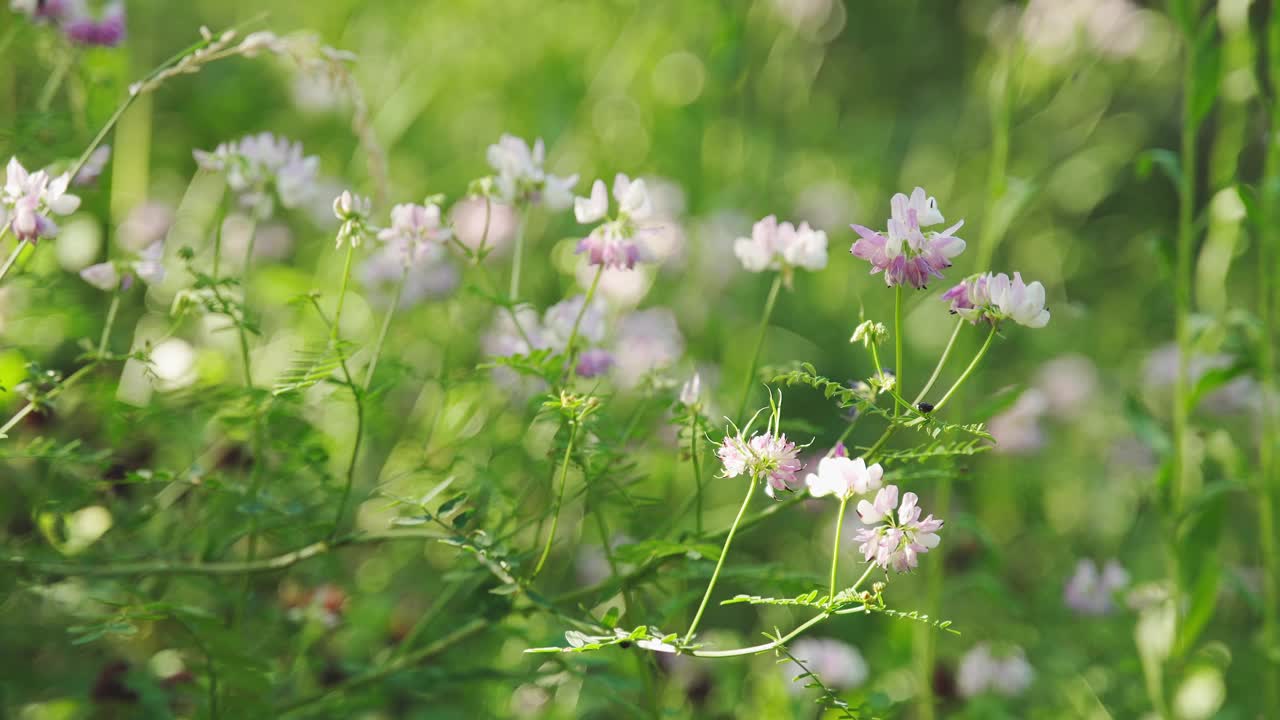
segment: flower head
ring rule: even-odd
[[[165,274],[163,263],[164,247],[162,242],[156,241],[133,257],[118,261],[110,261],[89,266],[80,271],[80,275],[87,283],[103,291],[126,290],[131,286],[135,275],[149,285],[154,285],[163,281]]]
[[[78,209],[80,201],[78,197],[67,192],[71,177],[65,173],[52,179],[44,169],[30,174],[16,158],[11,158],[6,169],[6,181],[0,199],[0,224],[8,223],[16,236],[21,240],[35,242],[39,239],[57,235],[58,228],[51,215],[67,215]]]
[[[987,643],[979,643],[962,657],[957,672],[957,685],[961,696],[970,697],[990,692],[1010,697],[1021,694],[1031,683],[1034,677],[1034,670],[1028,662],[1022,649],[1015,646],[1008,648],[1004,654],[996,655]]]
[[[803,222],[797,227],[789,222],[779,223],[775,215],[770,215],[754,224],[750,238],[739,238],[734,241],[734,253],[748,272],[762,272],[766,270],[782,271],[788,280],[795,267],[817,272],[827,266],[827,237],[824,231],[812,229],[807,222]]]
[[[374,229],[369,223],[369,215],[371,211],[371,203],[369,199],[354,194],[346,189],[333,200],[333,211],[336,218],[341,221],[336,240],[336,247],[341,247],[344,242],[348,242],[353,246],[358,246],[364,237],[372,233]]]
[[[646,230],[638,225],[652,214],[652,205],[643,179],[632,180],[624,174],[617,174],[613,186],[613,195],[618,205],[618,212],[615,218],[605,221],[579,242],[576,253],[587,253],[590,264],[610,268],[632,269],[637,262],[648,260],[649,254],[646,248],[637,241],[639,235]],[[604,181],[598,179],[593,184],[590,197],[575,199],[575,216],[579,223],[587,224],[606,219],[608,211],[608,195]]]
[[[753,479],[763,479],[767,481],[765,492],[772,498],[777,491],[792,491],[802,486],[802,481],[796,476],[804,467],[798,456],[800,448],[780,432],[781,404],[774,402],[771,395],[771,412],[766,430],[747,439],[748,428],[726,435],[716,452],[723,465],[723,477],[730,478],[748,474]]]
[[[1108,561],[1100,572],[1097,563],[1090,559],[1081,559],[1078,563],[1075,571],[1064,589],[1064,601],[1067,606],[1083,615],[1107,615],[1115,609],[1114,595],[1129,585],[1129,576],[1123,567],[1115,560]]]
[[[584,378],[590,378],[605,374],[614,366],[614,359],[612,353],[602,348],[590,348],[581,353],[575,369],[577,376]]]
[[[220,145],[212,152],[194,151],[195,160],[201,169],[225,173],[228,185],[237,195],[242,206],[252,211],[259,220],[271,216],[276,199],[286,208],[297,207],[312,197],[311,189],[315,184],[319,163],[316,156],[304,156],[301,144],[265,132]]]
[[[434,255],[436,250],[452,236],[450,229],[442,224],[440,207],[432,202],[424,205],[406,204],[395,205],[391,213],[391,226],[378,232],[377,237],[400,253],[406,266],[412,265],[426,255]]]
[[[496,144],[489,146],[487,153],[487,160],[496,173],[494,185],[501,199],[508,204],[528,203],[543,204],[554,210],[565,209],[574,203],[572,190],[578,179],[577,174],[564,178],[546,173],[543,167],[545,150],[543,142],[539,137],[531,148],[527,142],[515,136],[504,134]]]
[[[84,0],[68,0],[61,15],[62,29],[67,38],[77,44],[89,46],[114,47],[122,42],[126,33],[126,19],[125,6],[123,0],[115,0],[109,3],[98,13],[91,12]]]
[[[1007,318],[1027,327],[1036,328],[1044,327],[1050,319],[1050,313],[1045,307],[1045,289],[1038,280],[1026,285],[1019,272],[1014,272],[1012,279],[1004,273],[995,274],[987,273],[970,276],[943,294],[942,299],[950,303],[950,311],[976,324],[980,321],[994,323]]]
[[[857,508],[861,521],[868,526],[858,530],[855,539],[861,543],[860,550],[866,560],[886,569],[891,567],[898,572],[906,572],[918,566],[918,554],[926,553],[940,542],[937,532],[943,525],[943,521],[930,515],[922,520],[917,496],[911,492],[903,494],[900,507],[898,486],[890,485],[880,489],[873,502],[859,501]]]
[[[927,195],[923,188],[917,187],[909,197],[901,193],[894,195],[891,201],[891,216],[884,234],[856,224],[851,226],[861,238],[851,246],[851,254],[872,263],[871,274],[884,271],[887,286],[907,284],[916,288],[924,288],[930,277],[943,278],[942,271],[952,265],[951,259],[965,250],[965,241],[953,235],[963,224],[963,220],[940,232],[926,231],[922,229],[945,222],[935,199]]]
[[[817,473],[811,473],[806,476],[805,483],[813,497],[833,496],[843,501],[859,495],[865,495],[880,489],[882,485],[883,468],[878,463],[867,466],[863,458],[849,459],[846,454],[836,454],[819,460]],[[844,451],[842,444],[836,453]]]

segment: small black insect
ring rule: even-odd
[[[928,414],[934,410],[934,405],[930,403],[926,402],[920,402],[917,406],[918,410],[922,413]]]

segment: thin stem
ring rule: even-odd
[[[20,555],[0,556],[0,564],[28,570],[36,574],[53,577],[130,577],[153,576],[234,576],[275,572],[289,568],[301,562],[342,548],[404,540],[421,540],[440,541],[448,539],[450,535],[418,530],[406,529],[375,533],[356,533],[328,541],[320,541],[277,556],[253,561],[199,562],[170,561],[166,560],[119,563],[106,562],[85,564],[41,561]]]
[[[834,604],[838,563],[840,552],[843,525],[848,498],[843,496],[840,503],[834,542],[833,546],[828,599],[828,609]]]
[[[690,654],[699,657],[731,657],[747,655],[768,651],[785,644],[808,629],[830,617],[830,613],[824,612],[817,615],[796,628],[785,636],[764,644],[732,650],[714,651],[694,650]]]
[[[1173,448],[1170,487],[1171,513],[1174,518],[1180,514],[1186,488],[1186,442],[1189,418],[1188,395],[1190,379],[1189,360],[1191,349],[1190,325],[1194,231],[1194,196],[1196,173],[1196,145],[1197,125],[1193,107],[1196,83],[1194,40],[1189,36],[1185,40],[1184,54],[1180,157],[1181,171],[1178,178],[1178,222],[1176,248],[1174,288],[1175,335],[1178,351],[1177,373],[1173,396],[1172,421]]]
[[[575,345],[582,321],[593,299],[599,285],[604,269],[604,264],[598,266],[584,299],[583,303],[575,318],[565,350],[568,366],[566,371],[571,378],[576,372],[576,349]]]
[[[703,481],[700,460],[698,452],[698,413],[690,411],[690,454],[695,480],[695,526],[697,534],[701,535],[703,531]]]
[[[391,324],[395,313],[400,303],[409,272],[408,265],[403,270],[400,278],[395,287],[392,300],[384,318],[374,349],[372,357],[366,370],[363,386],[365,392],[369,389]]]
[[[917,405],[923,400],[938,378],[953,348],[961,329],[966,321],[962,319],[958,320],[951,336],[941,355],[937,364],[927,382],[916,397],[912,402],[913,407]]]
[[[26,238],[21,238],[13,251],[0,268],[0,281],[1,283],[8,274],[29,242]],[[3,239],[4,233],[0,231],[0,239]],[[8,224],[4,228],[8,230]]]
[[[755,491],[757,479],[753,476],[748,484],[747,490],[742,503],[735,519],[728,532],[714,570],[695,616],[689,628],[684,637],[684,643],[689,643],[692,639],[712,594],[734,537],[752,497]]]
[[[521,208],[520,216],[514,241],[513,254],[513,261],[510,281],[508,302],[515,303],[519,297],[522,263],[528,212],[526,208]]]
[[[570,421],[570,432],[559,475],[559,487],[550,529],[544,546],[538,561],[529,579],[531,582],[540,573],[549,555],[558,527],[559,518],[562,507],[568,472],[571,456],[578,427],[578,421]]]
[[[68,48],[48,78],[37,102],[37,110],[42,113],[47,112],[58,90],[62,85],[74,61],[75,53]]]
[[[43,401],[51,400],[67,388],[74,384],[94,369],[100,360],[94,359],[69,376],[42,398]],[[7,437],[7,433],[36,408],[38,404],[34,401],[29,401],[6,422],[0,429],[0,439]]]
[[[334,316],[332,320],[330,342],[336,345],[339,338],[340,322],[351,272],[355,248],[354,243],[348,243],[348,247]]]
[[[755,378],[755,373],[758,360],[764,341],[767,329],[781,286],[783,278],[781,273],[777,273],[769,291],[759,325],[755,344],[751,353],[740,402],[734,419],[738,420],[742,418],[745,412]]]
[[[116,317],[120,302],[120,291],[118,285],[113,291],[106,318],[97,349],[97,358],[105,357],[111,333]]]
[[[895,340],[895,387],[900,395],[905,393],[904,350],[904,341],[902,329],[903,325],[903,286],[899,283],[895,288],[894,332]],[[895,403],[893,414],[895,418],[899,413],[899,409]]]
[[[959,389],[972,373],[985,355],[992,343],[997,331],[997,326],[993,323],[990,331],[984,343],[964,371],[934,408],[934,412],[940,411],[950,399],[955,392]]]

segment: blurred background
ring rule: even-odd
[[[1258,636],[1261,576],[1250,493],[1262,392],[1246,367],[1257,324],[1244,183],[1257,183],[1266,136],[1259,43],[1268,3],[1226,0],[1209,9],[1219,59],[1200,154],[1194,374],[1214,374],[1194,409],[1195,486],[1214,490],[1226,528],[1195,537],[1222,568],[1199,639],[1167,677],[1149,663],[1168,577],[1166,531],[1152,508],[1176,369],[1172,277],[1184,41],[1163,6],[1126,0],[804,0],[589,2],[131,0],[119,47],[80,47],[18,13],[2,13],[0,149],[33,168],[74,159],[138,77],[212,28],[315,32],[324,44],[352,52],[372,131],[387,153],[391,203],[443,192],[453,204],[487,168],[485,150],[504,133],[546,140],[548,171],[589,181],[619,172],[647,178],[663,229],[653,238],[660,262],[603,278],[622,353],[610,423],[639,425],[616,490],[590,490],[577,474],[544,585],[552,595],[596,583],[611,571],[582,503],[604,503],[617,546],[651,537],[688,497],[692,474],[665,409],[640,378],[657,367],[674,387],[700,370],[718,426],[737,401],[770,278],[741,271],[731,245],[765,214],[808,223],[829,233],[830,265],[781,292],[760,360],[778,368],[803,360],[840,382],[870,376],[871,358],[848,338],[862,318],[891,321],[894,293],[848,252],[851,222],[881,227],[891,194],[923,185],[968,242],[947,281],[978,271],[1019,272],[1046,285],[1053,320],[1044,331],[1011,326],[953,405],[955,422],[987,421],[998,445],[989,453],[901,468],[927,512],[946,507],[944,544],[889,588],[891,606],[953,621],[957,636],[909,620],[853,616],[819,626],[812,668],[868,717],[1139,717],[1159,711],[1152,694],[1174,698],[1169,718],[1262,718],[1277,712],[1256,690],[1274,678]],[[257,266],[245,289],[261,325],[253,372],[267,383],[325,329],[294,298],[318,287],[328,308],[343,269],[328,201],[344,187],[373,194],[366,154],[351,132],[352,104],[330,78],[270,57],[223,60],[140,99],[120,120],[102,178],[78,190],[84,205],[0,293],[0,401],[16,412],[31,361],[68,375],[102,327],[105,297],[75,274],[110,253],[166,236],[167,280],[126,297],[111,341],[119,352],[159,337],[151,373],[135,360],[102,372],[11,432],[0,458],[0,536],[5,550],[87,562],[225,556],[247,512],[265,513],[268,545],[279,553],[313,540],[329,515],[353,440],[351,407],[322,388],[272,417],[276,469],[265,509],[246,511],[229,486],[247,471],[244,407],[218,401],[216,388],[238,383],[235,336],[211,321],[170,329],[169,307],[189,283],[177,248],[206,252],[219,217],[223,180],[197,171],[191,152],[264,130],[297,140],[321,161],[315,207],[298,207],[257,228]],[[524,647],[557,644],[566,624],[544,614],[513,617],[422,664],[329,697],[326,690],[378,667],[412,629],[423,646],[477,614],[500,619],[510,610],[457,548],[399,544],[353,550],[252,579],[249,637],[195,625],[203,650],[170,621],[114,614],[111,603],[183,602],[222,616],[240,590],[240,578],[45,579],[0,566],[0,718],[207,717],[203,651],[225,664],[224,691],[277,704],[320,696],[299,712],[317,717],[820,717],[812,693],[772,656],[651,664],[634,653],[527,657]],[[399,379],[376,397],[356,488],[357,527],[382,531],[396,511],[375,490],[419,497],[449,475],[488,518],[537,517],[550,503],[554,424],[534,419],[535,403],[477,370],[495,314],[464,267],[444,266],[425,278],[390,328],[384,371]],[[830,505],[805,504],[742,536],[718,594],[798,594],[824,582],[834,522]],[[582,231],[567,213],[534,212],[528,220],[523,299],[542,309],[585,288],[592,277],[573,250]],[[621,620],[680,631],[708,573],[705,561],[669,565]],[[918,382],[951,335],[940,286],[909,295],[907,364]],[[786,389],[785,430],[823,453],[845,429],[846,417],[815,390]],[[807,617],[788,608],[712,607],[704,628],[718,645],[743,645]],[[362,260],[344,315],[343,336],[370,343],[389,300],[383,272]],[[726,527],[741,495],[737,483],[708,480],[707,527]],[[515,217],[500,207],[491,219],[495,277],[504,279]],[[461,240],[478,238],[484,204],[464,201],[450,210]],[[104,617],[133,628],[78,643]],[[956,358],[970,358],[985,333],[964,329]],[[244,220],[222,226],[229,249],[245,246]],[[509,542],[527,550],[542,536],[530,525]],[[870,445],[880,427],[855,427],[852,443]]]

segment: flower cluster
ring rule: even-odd
[[[452,235],[452,231],[441,223],[441,210],[438,204],[429,201],[422,205],[412,204],[398,204],[391,210],[391,226],[377,233],[378,239],[386,243],[388,248],[401,256],[406,266],[411,266],[424,259],[438,256],[440,250]]]
[[[1129,585],[1129,576],[1125,569],[1115,560],[1109,560],[1100,571],[1097,563],[1090,559],[1081,559],[1078,563],[1075,571],[1064,589],[1064,601],[1067,606],[1083,615],[1107,615],[1115,609],[1114,595]]]
[[[750,238],[738,238],[734,243],[734,252],[746,270],[755,273],[771,270],[782,271],[789,282],[794,267],[813,271],[823,270],[827,264],[827,235],[822,231],[811,228],[806,221],[797,227],[789,222],[779,223],[775,215],[770,215],[754,224]]]
[[[595,377],[609,371],[615,363],[615,355],[601,346],[607,331],[604,304],[597,300],[584,308],[585,296],[578,295],[551,306],[541,317],[530,307],[520,307],[514,314],[502,313],[494,327],[484,339],[485,351],[495,356],[527,355],[536,350],[550,350],[560,353],[566,352],[577,321],[576,345],[587,345],[578,358],[577,373],[580,377]]]
[[[898,486],[890,485],[879,490],[873,502],[860,501],[857,508],[861,521],[869,527],[860,528],[855,536],[865,560],[874,562],[885,570],[891,567],[898,572],[906,572],[918,566],[918,554],[927,552],[941,541],[937,533],[945,522],[930,515],[922,520],[917,495],[911,492],[903,493],[900,507]]]
[[[617,174],[612,189],[613,195],[618,204],[618,216],[601,224],[579,242],[576,253],[587,253],[590,265],[612,268],[634,269],[635,263],[649,259],[646,249],[636,241],[641,228],[636,224],[650,218],[652,207],[644,179],[631,180],[626,174]],[[597,179],[593,184],[590,197],[575,199],[574,208],[576,220],[581,224],[588,224],[606,219],[609,205],[608,194],[604,181]]]
[[[838,444],[832,454],[821,459],[818,464],[817,473],[811,473],[806,476],[805,483],[813,497],[832,496],[845,502],[855,496],[867,495],[880,489],[882,485],[883,469],[878,463],[867,466],[863,458],[850,459],[843,444]]]
[[[50,22],[58,25],[67,39],[74,43],[87,46],[115,47],[123,41],[126,31],[126,14],[124,0],[113,0],[96,12],[91,10],[86,0],[10,0],[10,9],[25,15],[35,22]]]
[[[738,430],[732,434],[727,434],[716,452],[723,465],[722,477],[731,478],[747,474],[753,479],[763,479],[767,481],[765,491],[772,498],[776,492],[791,491],[800,488],[801,482],[796,475],[805,467],[798,457],[800,447],[788,440],[779,430],[780,414],[776,405],[768,429],[748,439],[745,430]]]
[[[539,137],[531,148],[525,140],[505,133],[497,143],[490,146],[487,151],[487,160],[496,173],[494,185],[500,199],[509,204],[542,204],[555,211],[569,207],[574,201],[573,189],[578,179],[577,174],[564,178],[546,173],[544,169],[545,149],[543,142]]]
[[[127,260],[103,262],[86,267],[80,271],[81,278],[94,287],[104,291],[127,290],[131,287],[135,276],[150,285],[154,285],[163,281],[165,272],[162,262],[164,251],[163,242],[157,241],[148,246],[135,256]]]
[[[233,192],[237,194],[240,203],[258,219],[264,219],[271,216],[276,198],[284,208],[295,208],[307,200],[315,183],[320,161],[316,156],[304,156],[302,144],[265,132],[220,145],[211,152],[196,150],[193,154],[199,167],[205,170],[224,173]]]
[[[6,168],[6,181],[0,200],[0,225],[7,225],[19,239],[34,242],[41,238],[54,237],[59,229],[49,215],[67,215],[78,209],[80,201],[78,197],[67,192],[72,177],[66,173],[52,178],[44,169],[30,174],[16,158],[11,158]]]
[[[891,200],[891,215],[884,235],[859,224],[851,225],[861,238],[851,247],[851,254],[872,263],[872,274],[884,271],[886,285],[891,287],[906,284],[918,289],[925,287],[930,277],[943,278],[942,271],[952,265],[951,259],[963,252],[966,242],[953,235],[963,224],[963,220],[940,232],[922,230],[945,222],[935,199],[927,195],[923,188],[916,187],[909,199],[905,194],[897,193]]]
[[[1021,325],[1033,328],[1045,327],[1051,317],[1045,306],[1045,289],[1038,280],[1027,285],[1016,271],[1011,278],[1003,273],[996,274],[986,273],[971,276],[942,294],[942,300],[950,302],[950,311],[976,324],[981,320],[993,324],[1008,318]]]
[[[956,677],[957,689],[963,697],[972,697],[990,692],[1008,697],[1018,696],[1029,687],[1034,677],[1034,671],[1021,648],[1013,646],[1000,655],[994,653],[987,643],[979,643],[963,656],[959,664]]]

